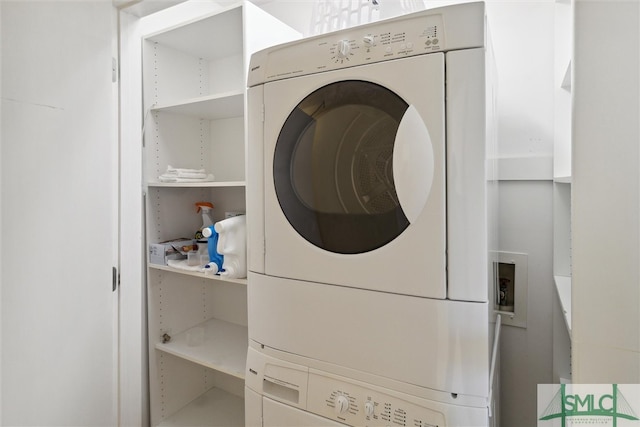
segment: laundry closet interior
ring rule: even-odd
[[[636,53],[640,8],[628,2],[569,0],[467,2],[450,0],[381,1],[397,8],[361,19],[335,34],[316,27],[331,0],[116,1],[112,3],[2,2],[2,236],[0,425],[58,425],[241,426],[529,426],[539,421],[535,398],[537,384],[639,382],[636,297],[638,293],[636,229],[612,218],[637,202],[637,145],[625,119],[638,105],[615,106],[638,68],[632,54],[613,69],[609,42],[588,30],[601,24],[618,44]],[[15,250],[27,230],[38,242],[29,256]],[[471,129],[480,130],[485,157],[460,155],[474,149]],[[607,192],[590,175],[591,169],[612,177]],[[38,172],[25,177],[25,190],[17,191],[14,178],[33,166]],[[616,268],[603,278],[599,260],[615,258]],[[332,191],[318,192],[318,182],[331,182]],[[620,114],[603,122],[593,117]],[[617,123],[603,135],[600,126]],[[429,148],[411,141],[416,134]],[[361,1],[363,11],[377,2]],[[414,278],[429,276],[427,285]]]
[[[310,415],[292,407],[279,416],[267,414],[274,400],[326,416],[323,411],[335,409],[334,420],[350,425],[385,423],[402,413],[409,423],[497,423],[498,404],[491,399],[497,384],[500,320],[486,300],[495,292],[484,282],[494,275],[487,269],[488,245],[496,245],[492,224],[494,190],[485,190],[485,156],[492,154],[496,142],[479,135],[490,132],[492,117],[493,76],[491,46],[485,45],[484,10],[482,3],[427,12],[410,20],[397,19],[384,26],[372,23],[362,35],[346,33],[337,49],[332,35],[297,44],[302,35],[251,3],[244,2],[185,19],[166,10],[141,20],[143,145],[142,155],[146,245],[150,249],[146,260],[150,425],[231,425],[254,424],[275,425]],[[286,196],[276,187],[284,213],[298,232],[316,217],[322,238],[298,237],[273,221],[279,216],[269,198],[271,139],[260,141],[280,126],[278,93],[286,96],[289,75],[333,75],[340,72],[343,86],[334,100],[329,84],[326,107],[336,103],[338,114],[321,113],[316,129],[277,146],[294,144],[293,153],[305,153],[309,136],[316,138],[311,159],[302,154],[291,161],[293,197],[318,211],[300,222],[285,209]],[[228,260],[235,255],[216,249],[226,258],[219,275],[202,269],[213,241],[192,241],[196,229],[241,218],[246,214],[249,234],[244,273],[229,275]],[[367,364],[355,354],[372,351],[379,345],[375,335],[354,347],[349,325],[367,322],[372,331],[387,330],[389,324],[380,313],[407,309],[433,314],[407,324],[397,317],[399,331],[389,330],[392,346],[404,354],[424,354],[406,367],[387,365],[392,354],[382,351]],[[302,282],[284,281],[284,277],[334,285],[321,292],[333,300],[368,300],[374,305],[352,315],[332,304],[317,306],[324,314],[336,308],[336,324],[328,318],[316,327],[313,320],[295,313],[299,308],[326,299]],[[430,75],[432,81],[413,99],[411,87],[392,80],[402,66],[383,62],[432,52],[404,65]],[[478,47],[469,55],[462,50],[449,60],[449,87],[470,85],[469,91],[479,94],[472,104],[457,103],[454,89],[448,89],[450,119],[444,121],[444,51]],[[322,386],[335,389],[323,399],[317,393],[314,378],[294,380],[288,372],[292,362],[301,366],[292,370],[323,369],[327,376],[341,373],[344,368],[362,370]],[[319,353],[304,341],[318,339],[345,326],[334,343],[352,357],[331,357],[330,339]],[[412,391],[410,384],[422,361],[433,367],[448,363],[446,354],[456,354],[451,375],[440,377],[435,369],[426,369],[414,382],[422,387]],[[455,135],[456,117],[467,117],[479,133],[478,144]],[[369,398],[335,390],[357,387],[340,381],[358,381],[384,393]],[[444,227],[448,225],[451,242],[449,262],[458,273],[444,277]],[[406,276],[393,287],[395,273],[374,271],[384,259],[402,269]],[[445,152],[468,167],[465,177],[445,169]],[[418,396],[413,409],[389,394],[393,388]],[[268,59],[251,58],[251,53],[288,41],[292,47],[265,51]],[[447,334],[467,336],[462,347],[444,347]],[[336,184],[327,182],[321,169],[336,161]],[[250,73],[267,75],[263,102],[261,86],[246,89],[260,80],[246,78]],[[393,91],[375,93],[357,80],[378,82]],[[328,295],[343,286],[361,288],[360,294]],[[457,190],[448,197],[451,219],[444,219],[445,187]],[[323,82],[302,83],[292,101]],[[335,187],[345,208],[336,207],[327,193]],[[248,375],[270,380],[250,391]],[[444,331],[431,327],[442,316],[450,318]],[[310,60],[320,61],[312,71],[297,71]],[[404,150],[413,160],[399,160],[389,155]],[[275,80],[276,98],[268,98],[269,80]],[[431,344],[440,335],[442,350],[432,353]],[[477,79],[462,76],[468,68],[478,69]],[[343,135],[321,139],[331,127]],[[251,365],[247,366],[248,346],[254,346]],[[345,139],[331,155],[334,138]],[[424,263],[412,261],[411,251],[424,258]],[[304,269],[305,257],[318,267]],[[302,65],[287,65],[298,54]],[[291,130],[282,129],[280,136],[296,131],[295,120]],[[386,376],[407,383],[389,384]],[[451,137],[445,150],[445,126]],[[404,112],[404,101],[417,105]],[[302,393],[289,402],[289,392]],[[251,279],[255,290],[247,295]],[[252,317],[254,333],[247,330]],[[335,220],[354,222],[330,225]],[[313,409],[314,402],[328,402]]]

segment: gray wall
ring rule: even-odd
[[[552,222],[553,184],[549,181],[503,181],[499,183],[500,195],[500,250],[510,252],[522,252],[528,254],[528,292],[527,329],[507,326],[502,329],[501,376],[501,425],[505,427],[514,426],[536,426],[536,403],[537,383],[552,383],[552,312],[554,293],[552,270],[552,255],[553,249]]]

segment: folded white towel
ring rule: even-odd
[[[202,174],[206,173],[204,169],[197,169],[179,168],[175,168],[170,165],[168,165],[166,173],[171,174],[178,174],[178,175],[186,173],[187,174],[198,173]]]
[[[159,176],[159,180],[162,182],[182,182],[186,183],[191,182],[203,182],[214,181],[214,175],[206,173],[205,169],[174,168],[170,164],[167,168],[166,172]]]
[[[177,174],[177,178],[199,179],[203,179],[207,178],[207,174],[206,173],[192,172],[180,172]]]
[[[206,174],[201,177],[189,178],[191,177],[183,177],[172,175],[164,174],[159,176],[159,180],[166,183],[169,182],[181,182],[185,183],[192,182],[210,182],[215,180],[214,175],[210,174]]]

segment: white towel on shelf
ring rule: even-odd
[[[179,168],[175,168],[170,165],[168,165],[166,173],[171,174],[177,174],[179,175],[183,173],[189,173],[187,174],[194,173],[200,173],[204,174],[205,173],[205,169],[197,169]]]
[[[214,181],[214,175],[210,174],[205,175],[205,176],[200,178],[182,177],[175,176],[163,174],[158,177],[161,182],[207,182]]]
[[[205,169],[174,168],[169,164],[165,173],[159,176],[159,180],[162,182],[203,182],[214,181],[214,175],[206,173]]]
[[[209,175],[203,172],[181,172],[176,175],[177,178],[194,179],[206,179],[207,177]]]

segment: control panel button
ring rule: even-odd
[[[346,413],[349,408],[349,401],[347,397],[343,395],[340,395],[336,397],[335,402],[335,413],[338,414]]]

